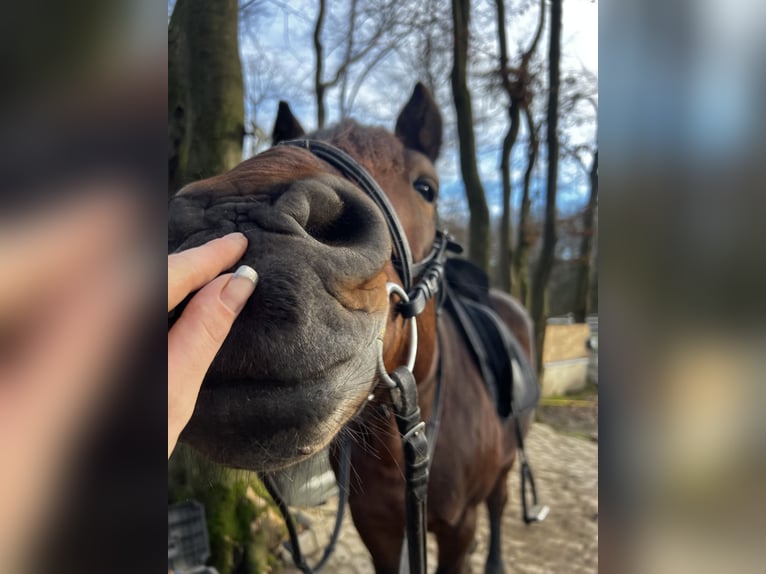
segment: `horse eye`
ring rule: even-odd
[[[413,185],[414,189],[429,203],[433,203],[436,197],[436,191],[435,186],[424,180],[416,180]]]

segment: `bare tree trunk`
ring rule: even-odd
[[[596,271],[595,252],[594,247],[596,240],[596,215],[598,208],[598,149],[593,156],[593,162],[590,167],[590,193],[584,219],[585,226],[580,255],[583,263],[577,297],[578,307],[575,311],[575,317],[577,321],[585,321],[586,316],[593,311],[594,301],[598,303],[598,275]]]
[[[483,187],[478,172],[471,100],[466,78],[468,38],[470,11],[470,0],[452,0],[453,32],[454,39],[453,66],[451,74],[452,89],[457,118],[460,153],[461,170],[470,212],[469,237],[469,258],[487,272],[489,268],[489,212]]]
[[[317,129],[323,129],[325,122],[326,109],[325,96],[326,87],[322,80],[323,74],[323,64],[324,60],[323,45],[321,39],[322,30],[326,11],[326,0],[319,0],[319,10],[314,30],[313,39],[314,44],[316,61],[315,70],[315,90],[317,102]]]
[[[528,107],[524,109],[529,136],[527,151],[527,166],[525,170],[523,184],[523,192],[520,210],[516,248],[513,254],[513,269],[514,279],[512,285],[514,289],[514,294],[526,306],[530,305],[529,272],[529,254],[532,244],[530,229],[530,212],[531,202],[530,191],[532,175],[536,164],[539,146],[538,129],[534,122],[530,109]]]
[[[538,372],[542,371],[543,344],[545,332],[546,297],[548,284],[554,261],[554,252],[556,241],[556,203],[559,151],[559,144],[557,131],[558,123],[558,106],[560,83],[560,52],[562,9],[562,0],[551,0],[551,19],[549,57],[549,93],[547,111],[547,143],[548,157],[545,219],[542,248],[533,286],[531,312],[536,330]]]
[[[598,313],[598,300],[599,296],[598,285],[599,273],[598,275],[599,257],[598,230],[598,226],[597,215],[594,224],[594,238],[589,287],[587,314]]]
[[[499,287],[510,293],[514,283],[513,270],[514,260],[512,240],[512,209],[511,202],[512,188],[511,165],[512,152],[518,136],[521,121],[519,112],[523,109],[530,125],[530,138],[533,137],[531,130],[532,123],[529,118],[533,94],[530,87],[532,77],[529,71],[530,63],[542,34],[545,20],[545,0],[541,0],[539,18],[535,34],[529,46],[521,55],[518,68],[509,68],[508,52],[505,28],[505,7],[504,0],[496,0],[499,47],[500,73],[503,87],[510,99],[509,112],[510,125],[503,143],[501,166],[503,193],[503,209],[499,244],[498,281]],[[525,180],[525,190],[528,203],[528,180]],[[520,248],[520,241],[516,249]],[[527,216],[529,210],[527,204]]]
[[[345,62],[351,61],[355,32],[358,0],[352,0],[351,5],[349,10],[346,47],[344,57]],[[341,120],[347,118],[348,111],[346,97],[347,99],[347,86],[349,78],[345,72],[342,77],[339,98],[339,108]]]
[[[500,289],[510,293],[512,284],[511,272],[512,256],[512,242],[511,197],[512,193],[511,166],[511,156],[513,147],[518,136],[520,120],[520,108],[519,101],[513,95],[507,71],[508,67],[508,53],[505,26],[506,22],[505,13],[505,0],[496,0],[497,24],[500,72],[504,89],[509,95],[511,101],[508,109],[510,124],[503,142],[500,168],[502,179],[503,205],[500,230],[498,266],[497,271],[497,284]]]
[[[511,165],[511,153],[517,139],[520,125],[520,105],[518,99],[512,98],[509,113],[511,122],[503,143],[501,165],[503,197],[503,207],[499,243],[498,280],[498,287],[510,294],[512,285],[511,269],[513,257],[512,236],[512,222],[511,218],[512,212],[511,198],[512,192]]]
[[[239,1],[235,0],[208,1],[204,0],[176,0],[168,31],[168,101],[170,146],[169,151],[169,194],[173,193],[190,181],[218,174],[233,167],[241,161],[244,130],[244,86],[238,46]],[[238,492],[244,492],[250,481],[239,472],[234,478],[234,471],[219,469],[216,478],[228,476],[237,481],[237,485],[221,482],[212,491],[210,480],[198,474],[200,461],[176,456],[169,468],[196,469],[195,473],[190,472],[188,482],[183,484],[169,475],[168,489],[170,493],[193,488],[199,493],[214,493],[212,499],[206,502],[207,522],[217,528],[210,528],[211,564],[222,574],[232,574],[232,555],[251,552],[253,537],[248,524],[243,526],[238,518],[251,511],[245,498]],[[252,572],[246,566],[239,572]]]
[[[178,0],[171,17],[168,33],[169,51],[168,74],[169,133],[170,137],[169,164],[169,194],[173,193],[186,183],[226,171],[241,161],[244,130],[244,87],[238,45],[238,21],[239,9],[237,0],[225,0],[215,3],[198,0]]]
[[[580,254],[580,271],[578,280],[576,306],[574,314],[576,322],[584,322],[589,309],[589,302],[591,298],[591,264],[595,230],[594,226],[598,197],[598,152],[596,150],[589,174],[590,182],[590,191],[588,204],[585,210],[583,220],[583,235]]]

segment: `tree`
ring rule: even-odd
[[[451,75],[451,81],[457,120],[461,171],[470,213],[469,234],[469,258],[487,272],[489,268],[489,238],[490,224],[489,211],[484,190],[478,172],[471,97],[467,85],[467,58],[470,12],[470,0],[452,0],[453,32],[453,65]]]
[[[506,292],[511,292],[512,282],[511,268],[513,259],[512,246],[511,201],[512,184],[511,173],[511,157],[513,148],[517,139],[521,122],[521,111],[524,110],[527,118],[531,118],[530,109],[533,96],[531,85],[533,77],[530,71],[530,63],[542,34],[545,17],[545,0],[541,0],[539,21],[535,34],[529,46],[520,56],[518,67],[509,67],[506,33],[505,0],[496,0],[498,37],[499,41],[499,73],[503,88],[510,100],[508,110],[510,124],[503,142],[501,161],[503,200],[499,246],[498,269],[498,286]],[[533,125],[528,120],[528,127],[532,139]]]
[[[584,322],[593,298],[591,292],[593,285],[592,275],[591,271],[595,230],[595,223],[598,197],[598,151],[596,150],[589,172],[590,190],[588,203],[583,216],[583,233],[580,252],[580,267],[577,287],[576,304],[574,315],[577,322]]]
[[[562,0],[551,0],[551,11],[549,58],[549,86],[547,112],[547,162],[546,202],[542,249],[536,272],[531,299],[531,314],[535,325],[538,373],[542,370],[542,349],[545,332],[545,303],[547,287],[554,261],[554,252],[556,241],[556,204],[559,152],[558,130],[558,107],[560,79]]]
[[[576,141],[579,127],[594,120],[598,112],[597,91],[597,80],[591,72],[584,69],[565,76],[562,80],[559,108],[562,131],[560,142],[561,155],[579,166],[589,179],[589,197],[582,216],[582,226],[579,233],[580,239],[575,262],[577,267],[577,277],[574,290],[574,317],[579,322],[584,322],[588,311],[592,282],[591,277],[598,192],[598,154],[594,136],[592,141]],[[583,156],[592,158],[588,164]]]
[[[239,8],[237,0],[224,0],[214,3],[203,0],[177,0],[171,16],[168,33],[169,189],[170,195],[190,181],[218,174],[233,167],[241,161],[244,129],[244,90],[238,43],[238,22]],[[179,457],[178,452],[169,463],[169,469],[191,475],[180,482],[174,473],[168,485],[171,500],[181,500],[192,494],[204,501],[212,551],[211,562],[221,574],[230,574],[235,571],[246,574],[262,571],[263,565],[259,565],[251,525],[256,511],[244,494],[255,478],[220,469],[216,471],[217,481],[193,472],[203,464],[200,456]]]
[[[315,67],[315,90],[317,102],[317,126],[319,130],[324,127],[326,111],[325,96],[327,85],[323,80],[324,48],[322,41],[322,30],[326,13],[326,0],[319,0],[319,5],[317,17],[313,35],[316,62]]]
[[[238,18],[239,8],[237,0],[224,0],[214,3],[198,0],[178,0],[173,10],[168,29],[168,102],[169,124],[169,194],[173,193],[188,182],[220,173],[233,167],[241,161],[244,129],[244,90],[238,43]]]
[[[530,292],[529,283],[529,253],[534,241],[530,214],[531,204],[531,180],[538,156],[540,123],[535,121],[529,106],[524,109],[528,131],[527,154],[527,161],[523,181],[523,190],[519,216],[516,247],[513,253],[513,278],[512,285],[514,294],[521,300],[524,305],[529,305]]]
[[[317,107],[317,128],[325,127],[327,111],[326,96],[328,90],[341,84],[339,103],[342,118],[346,116],[363,81],[373,68],[391,52],[398,40],[397,25],[402,11],[395,0],[380,0],[376,2],[359,2],[359,0],[350,0],[347,19],[342,27],[343,56],[334,73],[325,80],[325,48],[323,37],[328,10],[326,0],[319,0],[319,7],[313,33],[313,40],[315,56],[314,85]],[[365,59],[366,66],[349,91],[349,74],[351,67]],[[372,30],[368,33],[364,33],[368,29]]]
[[[596,213],[594,224],[593,245],[592,250],[590,275],[587,311],[587,314],[598,313],[598,267],[599,257],[598,234],[598,214]]]

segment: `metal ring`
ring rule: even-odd
[[[409,319],[411,332],[409,353],[406,367],[413,373],[417,352],[418,340],[417,325],[415,316]],[[395,294],[405,303],[409,303],[409,297],[402,287],[397,284],[390,282],[386,284],[387,293],[390,299],[391,293]]]

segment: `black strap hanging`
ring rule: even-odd
[[[425,424],[421,419],[421,414],[418,404],[418,396],[414,375],[405,367],[399,367],[390,374],[390,378],[397,386],[391,391],[395,417],[402,440],[404,452],[406,489],[405,498],[406,535],[410,570],[410,574],[426,574],[426,544],[427,518],[426,505],[429,470],[429,451]]]
[[[334,551],[340,532],[348,499],[350,475],[350,445],[347,438],[343,437],[340,447],[340,475],[338,483],[339,497],[335,523],[330,541],[318,563],[313,568],[307,563],[302,553],[294,520],[286,502],[285,502],[270,475],[264,474],[261,478],[267,490],[277,506],[285,521],[290,541],[290,550],[295,566],[305,574],[318,574],[324,567]]]

